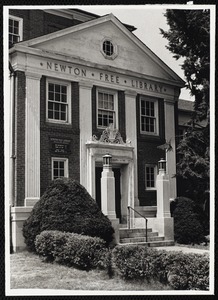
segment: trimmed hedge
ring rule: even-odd
[[[182,197],[180,197],[175,200],[174,207],[175,205],[172,215],[174,218],[174,231],[175,239],[178,243],[185,244],[198,244],[202,242],[205,242],[204,229],[199,220],[199,217],[197,213],[196,214],[196,209],[194,201],[188,198]]]
[[[78,268],[87,270],[92,269],[97,267],[102,268],[107,268],[107,260],[108,250],[106,247],[106,242],[99,238],[98,238],[71,233],[68,233],[56,231],[44,231],[36,237],[35,244],[36,252],[45,260],[50,262],[53,261],[66,265],[70,267],[73,266]]]
[[[169,252],[152,248],[148,248],[144,246],[134,245],[125,246],[117,245],[112,252],[112,260],[115,271],[125,279],[148,279],[146,280],[155,279],[163,283],[167,283],[175,290],[209,290],[209,258],[207,255],[185,254],[181,252]]]
[[[45,230],[55,230],[65,232],[71,232],[101,238],[108,244],[112,241],[114,230],[109,219],[102,213],[94,199],[89,194],[84,187],[74,180],[65,178],[59,178],[52,182],[44,194],[34,207],[28,219],[24,221],[23,232],[26,244],[30,250],[35,251],[35,245],[34,243],[36,236]]]

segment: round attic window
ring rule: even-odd
[[[111,59],[113,60],[117,55],[117,45],[113,43],[110,39],[106,38],[102,41],[101,48],[101,52],[106,59]]]

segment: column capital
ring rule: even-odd
[[[80,81],[79,83],[79,87],[86,89],[92,89],[93,85],[93,83],[85,81]]]
[[[136,97],[137,96],[137,92],[133,90],[125,90],[125,96]]]
[[[175,100],[171,98],[165,98],[164,101],[165,103],[172,104],[172,106],[175,102]]]
[[[40,80],[42,76],[41,74],[35,73],[34,72],[26,71],[25,73],[26,77],[30,78],[31,79]]]

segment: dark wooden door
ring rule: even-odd
[[[120,172],[120,168],[113,168],[114,175],[115,179],[115,205],[116,217],[120,219],[121,221],[121,202],[120,183],[120,178],[121,174]],[[96,167],[96,201],[100,209],[101,209],[101,175],[103,168],[101,167]]]

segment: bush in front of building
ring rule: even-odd
[[[37,235],[35,240],[35,244],[36,252],[45,260],[50,262],[55,261],[61,264],[71,267],[88,270],[99,267],[104,267],[105,261],[109,250],[106,246],[106,242],[100,238],[87,236],[73,233],[68,233],[56,231],[44,231]]]
[[[44,194],[34,207],[28,219],[24,221],[23,229],[23,233],[25,240],[25,242],[29,249],[35,251],[35,245],[34,243],[36,236],[45,230],[55,230],[65,232],[71,232],[101,238],[106,241],[107,245],[112,241],[114,230],[109,219],[102,213],[94,199],[89,194],[84,187],[74,180],[66,178],[59,178],[51,183]]]
[[[134,245],[117,245],[112,252],[112,258],[114,273],[119,275],[127,280],[136,279],[157,280],[162,283],[169,284],[174,290],[209,290],[209,255],[198,255],[190,253],[184,254],[181,252],[175,252],[153,249],[155,248],[148,248],[144,246]]]
[[[181,244],[198,244],[205,241],[204,230],[202,225],[199,219],[199,215],[196,213],[195,204],[191,199],[184,197],[177,197],[179,198],[175,199],[174,208],[172,212],[172,216],[174,217],[174,236],[176,241]]]

